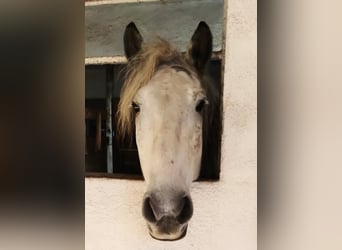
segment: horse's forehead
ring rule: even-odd
[[[156,97],[157,96],[161,98],[172,96],[176,98],[170,98],[176,100],[180,96],[184,102],[186,99],[191,100],[195,100],[197,95],[203,92],[201,85],[198,79],[193,76],[190,76],[187,72],[183,71],[179,71],[173,68],[167,67],[168,68],[163,68],[157,71],[150,81],[142,90],[144,94],[150,97],[152,96]]]

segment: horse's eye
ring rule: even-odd
[[[197,103],[196,107],[196,111],[199,112],[201,112],[206,104],[208,104],[208,100],[206,99],[202,99]]]
[[[133,101],[131,106],[135,113],[136,113],[140,112],[140,108],[138,104],[134,102]]]

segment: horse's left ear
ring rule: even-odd
[[[187,56],[190,61],[195,67],[198,71],[199,73],[203,73],[203,72],[208,61],[210,60],[212,51],[212,34],[209,27],[205,22],[201,21],[195,31],[191,39],[190,45],[187,54]]]
[[[130,22],[126,27],[124,34],[124,48],[125,54],[128,60],[132,57],[138,53],[141,48],[141,47],[143,40],[143,39],[134,22]]]

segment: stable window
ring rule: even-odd
[[[134,21],[143,34],[144,38],[159,35],[174,44],[184,52],[199,21],[203,20],[207,22],[213,34],[213,51],[212,58],[209,64],[209,74],[219,93],[221,106],[222,80],[222,37],[223,1],[190,1],[178,2],[166,1],[162,3],[154,2],[123,4],[109,4],[93,3],[86,5],[86,43],[85,76],[85,125],[86,129],[85,166],[86,176],[129,178],[142,179],[137,147],[134,138],[127,138],[123,141],[118,139],[116,132],[116,112],[119,101],[121,88],[124,81],[122,72],[125,67],[126,60],[123,55],[123,30],[129,22]],[[218,145],[218,151],[207,153],[202,162],[202,168],[211,168],[214,172],[201,174],[201,179],[218,179],[220,167],[220,149],[221,125],[217,131],[210,131],[209,136],[216,138]],[[170,16],[164,13],[175,13],[171,16],[177,16],[177,20]],[[220,114],[220,123],[222,115]]]

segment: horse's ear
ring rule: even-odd
[[[126,27],[124,34],[124,39],[123,37],[124,43],[124,49],[127,59],[129,59],[138,53],[141,48],[141,45],[143,41],[143,39],[134,22],[130,22]]]
[[[205,22],[201,21],[195,31],[191,39],[190,45],[187,54],[187,56],[190,61],[200,73],[203,73],[205,67],[211,56],[212,50],[212,34],[209,27]]]

